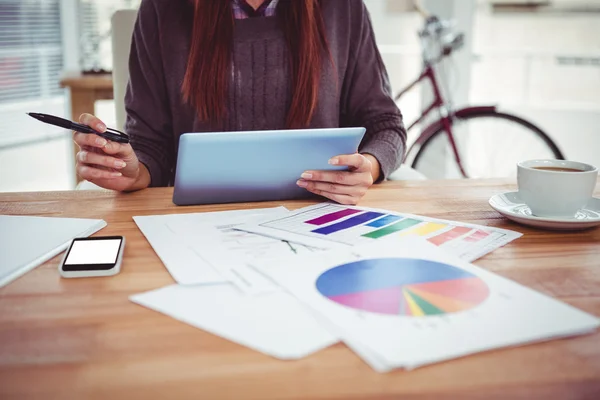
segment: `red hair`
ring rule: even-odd
[[[194,106],[201,121],[220,124],[226,116],[226,101],[232,59],[234,22],[231,4],[231,0],[192,0],[194,4],[194,17],[191,44],[182,90],[184,100]],[[292,100],[286,119],[286,128],[303,128],[308,126],[316,109],[319,85],[324,54],[328,53],[328,49],[319,0],[279,0],[276,18],[280,18],[288,46],[290,57]]]

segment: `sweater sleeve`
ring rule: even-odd
[[[172,129],[172,119],[169,106],[163,68],[160,44],[160,30],[156,6],[152,0],[143,0],[140,6],[133,33],[129,61],[129,80],[125,97],[126,120],[125,129],[130,136],[132,146],[138,158],[147,168],[151,177],[150,186],[166,186],[170,183],[175,157]]]
[[[354,8],[352,14],[353,28],[352,41],[347,68],[342,90],[341,124],[345,126],[361,126],[366,128],[366,133],[358,151],[373,155],[378,161],[381,168],[380,181],[385,179],[400,166],[404,156],[406,141],[406,134],[401,113],[393,100],[388,76],[376,43],[369,14],[362,0],[351,3]]]

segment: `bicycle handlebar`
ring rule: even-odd
[[[452,22],[440,19],[436,15],[429,13],[423,4],[423,0],[412,0],[414,7],[421,15],[425,20],[424,27],[418,32],[422,40],[432,39],[439,45],[439,53],[435,55],[423,53],[424,60],[427,62],[436,62],[441,60],[441,58],[448,56],[455,50],[460,49],[464,43],[464,33],[452,33]]]
[[[445,56],[449,56],[453,51],[458,50],[463,47],[464,43],[464,35],[463,33],[459,33],[451,37],[453,39],[443,44],[442,51],[442,55]]]

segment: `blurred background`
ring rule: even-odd
[[[560,147],[568,159],[600,164],[600,0],[550,0],[546,1],[504,0],[425,0],[424,4],[431,12],[453,21],[455,29],[465,33],[464,46],[452,56],[442,72],[454,105],[491,104],[525,118],[543,129]],[[0,0],[0,191],[68,190],[75,188],[74,151],[70,133],[38,122],[24,114],[31,111],[53,114],[70,118],[73,112],[90,108],[109,125],[117,128],[111,80],[112,61],[111,16],[117,10],[137,7],[140,0]],[[422,69],[421,49],[417,34],[424,21],[409,0],[363,0],[370,11],[377,42],[389,74],[394,94],[416,78]],[[426,84],[413,89],[398,102],[407,123],[418,117],[431,89]],[[419,129],[409,133],[409,143],[419,135]]]

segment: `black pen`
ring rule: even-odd
[[[111,141],[122,143],[129,143],[129,137],[127,134],[111,128],[107,128],[106,132],[100,132],[88,126],[58,117],[50,115],[38,113],[26,113],[30,116],[42,122],[60,127],[82,133],[89,134],[95,134]]]

